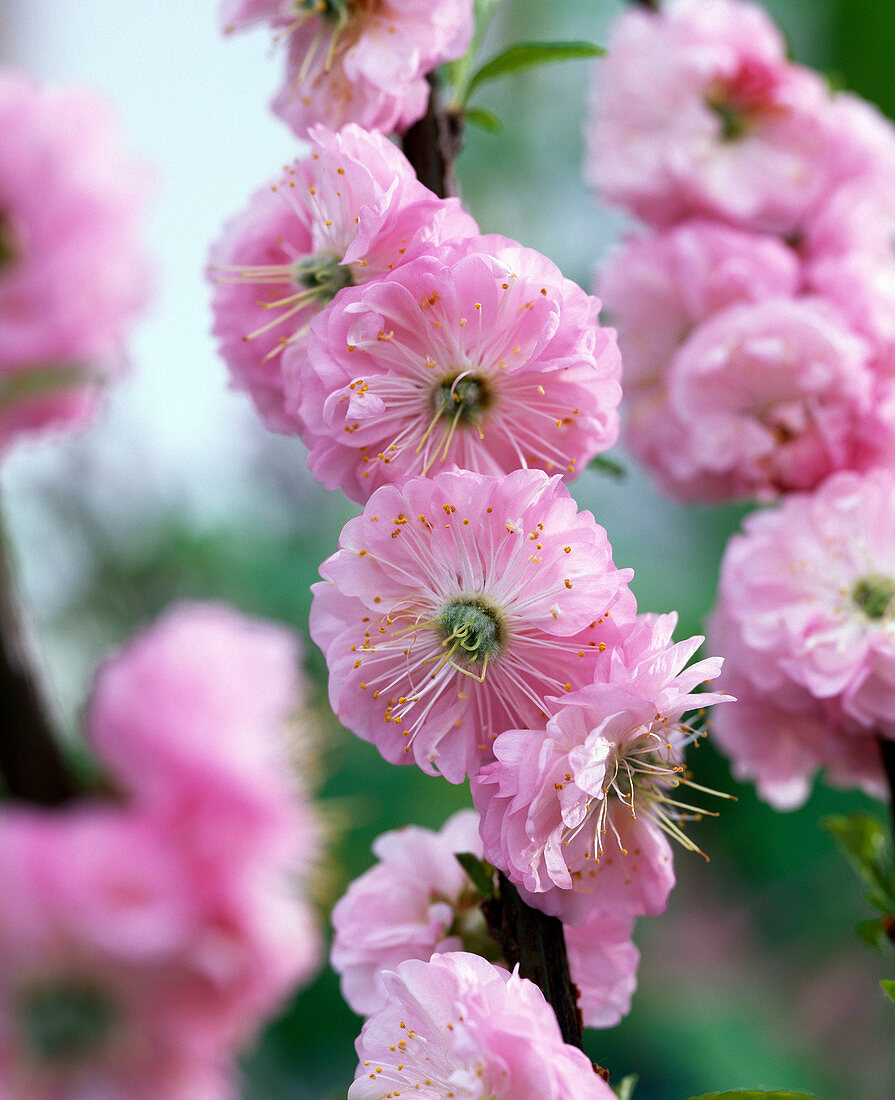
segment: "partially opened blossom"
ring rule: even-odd
[[[317,122],[336,129],[351,121],[373,131],[402,131],[425,114],[429,93],[426,75],[440,64],[461,57],[469,45],[474,27],[473,0],[223,0],[219,13],[225,34],[242,30],[267,21],[280,37],[288,39],[287,79],[274,101],[273,110],[301,137]]]
[[[311,129],[311,154],[295,161],[275,183],[254,193],[245,209],[228,223],[220,240],[212,247],[210,275],[214,281],[214,328],[234,386],[250,393],[266,425],[279,431],[296,431],[295,420],[284,410],[281,354],[285,346],[301,344],[310,321],[342,288],[368,282],[444,240],[476,234],[478,228],[455,199],[441,200],[416,180],[413,169],[397,146],[382,136],[351,125],[336,134],[320,125]]]
[[[147,296],[147,265],[139,243],[139,225],[147,190],[146,174],[122,152],[117,124],[109,108],[92,94],[77,89],[42,87],[27,77],[6,71],[0,74],[0,281],[0,450],[20,436],[49,426],[81,423],[94,407],[101,383],[121,373],[124,363],[122,339]]]
[[[679,789],[688,782],[683,759],[684,748],[696,735],[681,718],[686,712],[720,701],[718,693],[692,693],[697,684],[718,675],[721,662],[715,657],[684,667],[701,642],[699,637],[675,644],[671,641],[676,615],[642,615],[618,647],[603,654],[593,683],[551,704],[551,717],[538,727],[506,730],[494,743],[495,760],[472,781],[473,799],[481,815],[485,857],[505,871],[532,905],[574,924],[585,924],[598,915],[655,915],[664,909],[674,878],[668,836],[698,851],[678,822],[695,812]]]
[[[873,346],[855,333],[832,305],[818,296],[795,299],[779,298],[729,307],[699,326],[673,357],[664,381],[668,414],[661,426],[675,438],[673,447],[644,446],[643,454],[667,491],[683,500],[768,499],[782,493],[813,488],[830,473],[845,469],[861,470],[888,459],[892,452],[895,411],[891,384],[875,371]]]
[[[320,567],[324,582],[315,585],[310,622],[312,636],[324,653],[330,671],[330,701],[342,722],[395,763],[415,763],[456,783],[491,758],[492,739],[505,729],[538,724],[545,712],[544,698],[589,683],[599,649],[613,644],[619,626],[633,618],[634,602],[627,585],[631,572],[614,568],[607,536],[589,512],[580,512],[560,479],[534,470],[517,470],[501,478],[459,470],[377,489],[360,515],[344,526],[338,551]]]
[[[571,1100],[612,1100],[614,1093],[596,1073],[584,1052],[563,1042],[554,1014],[537,986],[515,973],[510,974],[475,955],[459,952],[435,955],[429,962],[409,960],[384,976],[388,997],[385,1006],[367,1021],[356,1044],[360,1064],[347,1100],[380,1100],[405,1095],[427,1100]]]
[[[755,779],[762,796],[782,808],[800,804],[807,795],[813,773],[821,767],[836,785],[859,786],[879,796],[885,783],[876,738],[895,739],[895,543],[891,518],[895,513],[895,478],[889,469],[878,469],[862,476],[844,472],[828,479],[812,494],[790,495],[777,510],[753,513],[727,547],[722,565],[718,604],[710,629],[727,655],[726,677],[745,705],[719,716],[716,736],[740,776]]]
[[[379,862],[353,882],[333,910],[334,938],[330,962],[340,975],[343,997],[356,1012],[368,1015],[382,1007],[387,997],[384,974],[410,958],[427,961],[433,954],[464,949],[500,963],[502,950],[490,934],[480,905],[482,899],[455,857],[459,852],[483,856],[477,815],[468,809],[452,816],[438,833],[412,825],[380,836],[373,845]],[[572,981],[577,990],[585,1027],[612,1027],[629,1011],[639,954],[631,939],[632,919],[603,914],[586,927],[564,929]]]
[[[647,222],[661,226],[694,214],[710,215],[747,228],[789,234],[802,228],[810,213],[856,160],[843,153],[841,134],[826,85],[818,74],[789,62],[781,35],[761,6],[736,0],[670,0],[657,12],[629,9],[619,17],[610,36],[606,58],[598,62],[589,135],[588,177],[593,186],[608,201],[622,205]]]
[[[311,327],[307,352],[297,365],[286,356],[287,403],[298,412],[312,472],[328,487],[338,487],[355,500],[365,500],[377,486],[409,476],[432,474],[449,462],[485,474],[502,474],[521,467],[538,467],[573,479],[593,456],[614,444],[618,429],[620,360],[613,330],[599,327],[599,302],[568,280],[543,255],[500,237],[479,237],[444,245],[373,283],[347,291]]]
[[[236,1095],[235,1055],[318,957],[314,929],[293,910],[289,937],[271,938],[263,911],[243,922],[224,911],[188,849],[177,843],[153,818],[126,809],[87,805],[59,812],[5,809],[0,815],[0,1087],[3,1096],[48,1100],[226,1100]],[[237,877],[241,872],[221,866],[218,871]]]
[[[290,723],[297,719],[300,701],[297,639],[293,633],[274,623],[247,618],[222,604],[185,603],[176,606],[107,660],[98,674],[86,721],[89,742],[114,777],[136,803],[169,820],[171,828],[183,829],[196,844],[200,833],[209,848],[225,847],[234,858],[241,845],[250,853],[261,844],[289,850],[291,866],[311,860],[316,852],[317,836],[291,767]],[[241,825],[224,837],[218,823],[222,818]]]

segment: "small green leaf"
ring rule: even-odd
[[[638,1080],[638,1074],[629,1074],[616,1085],[613,1090],[616,1094],[619,1100],[632,1100],[634,1089]]]
[[[492,134],[500,133],[504,127],[502,121],[493,111],[478,107],[473,107],[465,110],[464,115],[466,122],[477,127],[482,130]]]
[[[720,1093],[713,1093],[691,1098],[691,1100],[818,1100],[813,1095],[801,1092],[784,1091],[737,1090]]]
[[[848,816],[828,816],[820,823],[835,839],[857,873],[870,889],[868,900],[873,906],[885,912],[895,911],[895,873],[888,836],[882,825],[875,818],[862,814],[855,814]]]
[[[32,397],[72,388],[82,385],[91,377],[88,369],[77,364],[58,364],[53,363],[34,366],[25,371],[15,372],[9,375],[0,382],[0,407],[26,400]]]
[[[873,918],[861,922],[856,926],[855,931],[857,938],[866,946],[882,952],[892,945],[887,934],[884,922],[881,918]]]
[[[491,864],[468,852],[454,854],[457,860],[475,886],[484,898],[493,898],[495,894],[494,879],[494,868]]]
[[[888,980],[884,979],[880,981],[881,987],[890,1000],[895,1004],[895,980]]]
[[[596,455],[588,464],[588,468],[617,479],[621,479],[625,477],[627,472],[624,466],[604,455]]]
[[[560,42],[525,42],[515,44],[493,58],[478,69],[469,82],[466,93],[467,100],[482,83],[516,72],[540,65],[558,61],[599,56],[605,52],[600,46],[584,41],[564,41]]]

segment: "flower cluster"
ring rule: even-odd
[[[486,473],[500,473],[531,466],[575,478],[595,454],[615,444],[618,428],[620,360],[613,331],[598,326],[600,303],[564,277],[548,259],[501,236],[482,236],[454,199],[441,200],[420,184],[400,151],[384,137],[350,125],[337,134],[318,126],[311,133],[312,155],[293,163],[282,182],[256,194],[212,251],[215,328],[235,386],[249,391],[269,427],[301,435],[310,450],[309,467],[324,484],[363,502],[378,486],[453,465]]]
[[[379,862],[352,883],[333,911],[334,938],[331,956],[332,967],[340,974],[343,997],[356,1012],[367,1015],[379,1010],[387,999],[385,974],[410,958],[428,961],[434,954],[465,949],[499,962],[502,950],[489,933],[480,905],[482,898],[455,858],[460,852],[483,856],[477,815],[469,810],[456,813],[438,833],[412,826],[380,836],[373,845]],[[571,976],[577,990],[585,1027],[612,1027],[627,1013],[636,983],[635,974],[640,955],[631,940],[632,918],[606,913],[582,927],[566,926],[565,933]]]
[[[318,964],[320,947],[314,919],[290,878],[306,871],[317,850],[317,830],[299,789],[289,779],[287,725],[299,707],[295,638],[278,626],[246,619],[219,605],[186,605],[176,608],[106,663],[98,677],[86,722],[90,741],[123,794],[120,803],[80,801],[74,808],[49,812],[6,807],[0,815],[0,857],[4,886],[0,902],[0,1092],[42,1100],[77,1096],[135,1100],[218,1100],[233,1095],[234,1055],[292,988],[308,979]]]
[[[116,123],[106,105],[91,94],[76,89],[44,88],[26,77],[5,70],[0,73],[0,264],[0,451],[24,434],[83,421],[95,406],[100,383],[122,371],[122,336],[147,296],[147,269],[138,242],[138,228],[147,188],[145,174],[122,153]]]
[[[430,93],[426,75],[442,63],[460,58],[467,50],[474,30],[473,0],[223,0],[220,19],[227,34],[260,23],[269,23],[280,38],[288,38],[288,59],[285,83],[273,102],[273,111],[301,137],[317,122],[336,129],[351,122],[379,132],[403,131],[425,114]]]
[[[809,490],[837,470],[863,471],[895,456],[894,332],[888,305],[895,269],[890,243],[895,217],[891,197],[895,172],[895,129],[869,106],[851,95],[830,92],[818,75],[789,61],[781,37],[762,9],[741,0],[672,0],[658,12],[628,10],[618,21],[594,91],[589,176],[600,195],[627,208],[649,226],[620,246],[599,275],[600,291],[616,324],[626,366],[626,442],[668,493],[682,500],[769,499],[786,492]]]
[[[434,955],[428,962],[410,959],[384,975],[385,1003],[366,1023],[356,1044],[360,1063],[347,1100],[382,1100],[407,1094],[426,1100],[491,1098],[501,1100],[610,1100],[616,1095],[597,1074],[583,1052],[563,1042],[555,1016],[536,985],[473,954],[454,952]]]
[[[846,472],[830,477],[814,494],[793,494],[777,509],[752,514],[729,544],[722,565],[718,604],[710,627],[713,643],[729,655],[723,683],[740,699],[738,705],[719,716],[714,733],[740,777],[754,779],[762,796],[780,809],[797,806],[806,799],[814,772],[821,766],[836,785],[859,786],[878,797],[884,797],[885,783],[877,738],[895,739],[895,544],[891,521],[895,510],[895,477],[891,470],[877,470],[862,476]]]

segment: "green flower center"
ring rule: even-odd
[[[18,254],[15,237],[9,218],[0,211],[0,272],[13,264]]]
[[[887,576],[876,573],[872,573],[856,582],[851,594],[852,601],[858,606],[869,619],[880,620],[893,610],[893,599],[895,599],[895,581]]]
[[[492,394],[485,379],[476,374],[465,374],[446,379],[437,385],[433,393],[433,410],[446,417],[465,423],[477,423],[491,404]]]
[[[335,22],[344,22],[348,16],[351,0],[298,0],[297,5],[298,12],[318,14]]]
[[[353,284],[352,274],[349,267],[341,264],[338,256],[325,254],[317,256],[311,256],[294,265],[293,276],[296,283],[305,288],[316,297],[328,302],[342,289]]]
[[[114,1027],[116,1016],[115,1007],[104,992],[89,984],[76,981],[67,981],[56,984],[33,988],[24,995],[20,1004],[21,1022],[26,1043],[39,1058],[46,1061],[69,1061],[81,1058],[98,1048],[107,1040]]]
[[[445,604],[435,619],[436,625],[442,636],[442,645],[450,650],[450,655],[462,655],[471,666],[482,662],[482,674],[488,660],[500,652],[502,645],[503,628],[498,615],[487,603],[479,599],[457,599]]]
[[[746,136],[749,130],[749,116],[743,109],[736,106],[719,93],[708,98],[707,105],[721,121],[721,139],[725,142],[734,142]]]

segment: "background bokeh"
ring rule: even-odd
[[[95,429],[77,439],[53,438],[21,449],[3,466],[2,490],[27,606],[61,721],[76,745],[79,716],[96,658],[177,597],[213,597],[286,622],[305,635],[310,585],[353,507],[310,481],[301,443],[264,432],[243,397],[230,393],[214,350],[203,270],[208,244],[250,192],[298,152],[294,138],[265,111],[281,72],[265,31],[225,40],[218,33],[215,1],[4,0],[0,9],[0,59],[49,80],[94,85],[118,106],[128,142],[153,168],[157,186],[146,235],[156,269],[156,302],[132,343],[133,375],[110,395],[107,412]],[[617,1028],[588,1034],[589,1053],[617,1076],[639,1072],[638,1100],[676,1100],[715,1089],[751,1086],[808,1090],[823,1100],[892,1100],[894,1012],[877,988],[894,966],[857,945],[851,929],[865,914],[859,887],[817,823],[822,814],[866,807],[864,798],[820,788],[799,813],[777,815],[731,779],[725,763],[706,745],[692,762],[698,781],[739,794],[697,837],[712,861],[679,853],[679,883],[665,917],[640,922],[641,982],[631,1015]],[[482,89],[477,100],[502,116],[505,130],[495,137],[472,130],[458,166],[465,200],[485,232],[501,232],[543,251],[581,284],[623,226],[621,218],[592,204],[579,174],[589,67],[579,62],[528,73]],[[608,530],[618,564],[636,568],[634,587],[642,610],[681,610],[681,636],[698,632],[711,605],[721,549],[745,510],[680,508],[661,500],[633,469],[621,483],[587,472],[573,491]],[[320,797],[333,844],[316,886],[323,911],[370,862],[369,842],[382,830],[410,822],[438,827],[450,811],[468,803],[468,791],[381,762],[375,750],[340,729],[326,709],[321,656],[306,643],[307,665],[321,746]],[[332,1100],[343,1097],[355,1067],[352,1043],[361,1023],[341,1002],[335,977],[329,971],[293,1002],[245,1060],[245,1100]],[[799,58],[895,112],[895,7],[890,0],[768,0]],[[604,27],[620,4],[606,0],[505,0],[487,47],[522,39],[605,38]]]

